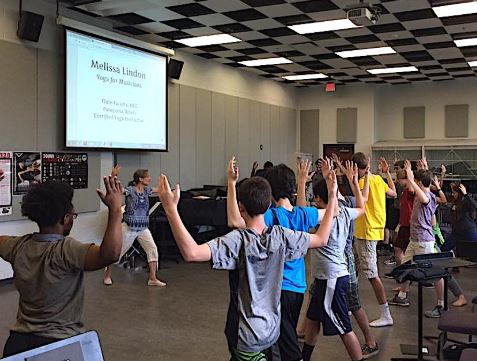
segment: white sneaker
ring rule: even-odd
[[[369,323],[370,327],[385,327],[392,326],[393,324],[393,320],[392,318],[382,317],[380,318],[375,320]]]
[[[148,286],[166,287],[166,283],[159,280],[148,280]]]
[[[103,280],[103,284],[109,286],[113,284],[113,282],[111,278],[106,278]]]

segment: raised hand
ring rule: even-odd
[[[389,171],[389,166],[385,158],[384,157],[380,157],[379,162],[379,166],[382,172],[384,173],[388,173]]]
[[[404,165],[404,169],[406,172],[407,179],[410,181],[414,181],[414,175],[412,170],[411,163],[409,160],[405,160]]]
[[[227,171],[227,176],[228,182],[231,182],[236,183],[239,178],[239,169],[236,165],[236,159],[234,155],[230,160],[228,164]]]
[[[424,156],[421,160],[422,166],[423,168],[422,169],[426,170],[430,169],[428,167],[427,158],[425,157]]]
[[[311,160],[305,159],[303,159],[298,162],[298,177],[299,181],[309,182],[315,173],[316,172],[313,172],[309,173],[311,168],[312,164]]]
[[[342,165],[341,159],[339,157],[336,153],[332,153],[331,158],[338,166]]]
[[[121,185],[119,180],[114,176],[104,176],[103,179],[106,191],[105,193],[99,189],[97,189],[97,193],[104,204],[110,209],[120,209],[122,205],[122,201],[124,190],[123,186]]]
[[[338,187],[336,174],[334,170],[330,170],[330,171],[325,178],[326,184],[327,184],[328,194],[331,196],[336,196],[337,194]]]
[[[460,182],[459,189],[464,197],[467,194],[466,187],[461,183]]]
[[[447,170],[444,164],[442,164],[440,168],[441,170],[441,174],[444,175],[447,173]]]
[[[434,186],[438,189],[440,188],[440,183],[438,178],[435,174],[432,179],[432,182]]]
[[[252,168],[254,169],[252,170],[256,170],[257,169],[259,165],[258,161],[254,161],[253,164]]]
[[[172,191],[170,187],[169,182],[166,175],[161,174],[159,184],[159,190],[158,190],[160,201],[162,202],[164,209],[168,209],[177,208],[178,203],[180,198],[180,187],[178,183],[173,191]]]
[[[121,166],[117,164],[117,165],[114,166],[111,172],[111,176],[113,176],[114,177],[119,175],[121,168]]]
[[[354,184],[354,183],[358,182],[358,169],[356,164],[348,160],[345,163],[345,167],[344,165],[345,170],[344,172],[350,184]]]
[[[322,174],[324,178],[327,178],[332,168],[331,160],[328,158],[324,158],[326,159],[319,159],[319,166],[321,170]]]

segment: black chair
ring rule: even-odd
[[[470,349],[464,349],[459,360],[460,361],[476,361],[477,359],[477,349],[473,349],[469,348]]]
[[[474,297],[472,301],[473,305],[472,308],[472,312],[463,312],[449,311],[443,312],[439,320],[438,328],[441,332],[439,336],[438,345],[438,360],[444,360],[444,348],[448,340],[458,345],[467,345],[467,344],[459,341],[448,339],[447,334],[450,333],[464,334],[469,336],[469,347],[473,346],[476,347],[477,345],[471,344],[473,336],[477,336],[477,313],[473,312],[477,303],[477,297]],[[477,360],[477,357],[472,360]]]

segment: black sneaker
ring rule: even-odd
[[[395,257],[393,255],[391,258],[385,261],[384,262],[385,265],[395,265],[396,263]]]
[[[431,311],[425,311],[425,316],[428,318],[440,318],[443,311],[443,307],[439,305],[436,305],[434,309]]]
[[[363,359],[368,359],[378,354],[379,353],[379,349],[377,341],[375,347],[370,347],[369,345],[365,344],[361,346]]]
[[[410,301],[409,303],[408,297],[402,298],[401,299],[397,293],[393,298],[388,299],[388,304],[393,305],[404,307],[409,307],[410,305]]]

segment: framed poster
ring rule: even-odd
[[[60,180],[66,182],[75,189],[83,189],[88,188],[88,153],[74,153],[52,152],[50,153],[42,153],[42,177],[43,181],[52,180]]]
[[[12,163],[12,152],[0,152],[0,216],[11,215],[12,213]]]
[[[14,183],[13,194],[16,195],[27,193],[31,185],[36,184],[41,182],[41,156],[40,152],[13,152],[14,172]]]

